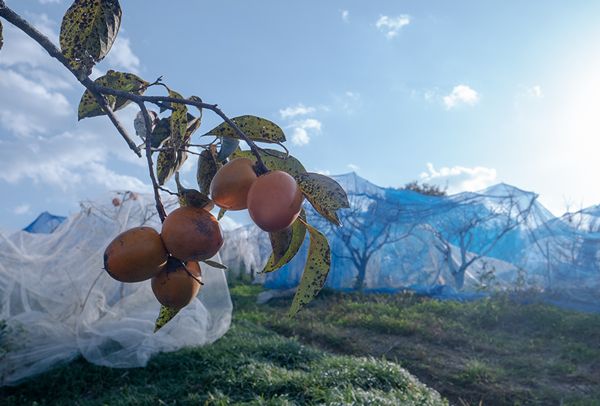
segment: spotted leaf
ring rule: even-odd
[[[181,104],[171,103],[171,106],[173,109],[170,122],[171,136],[174,143],[179,146],[184,145],[187,139],[186,134],[187,134],[188,122],[187,118],[188,112],[187,106],[185,104]],[[173,98],[184,99],[181,95],[175,91],[169,90],[169,97]]]
[[[305,168],[299,160],[292,156],[273,149],[263,149],[260,153],[261,158],[269,170],[279,170],[284,171],[295,177],[306,172]],[[243,150],[238,149],[230,156],[233,158],[237,158],[242,157],[250,159],[255,162],[257,160],[254,154],[249,150]]]
[[[310,237],[310,245],[307,260],[301,280],[289,311],[290,318],[299,312],[298,311],[315,298],[324,285],[331,267],[331,252],[329,244],[325,236],[320,232],[310,225],[306,224]]]
[[[64,16],[62,21],[60,35],[60,44],[62,52],[69,62],[73,70],[88,76],[91,72],[92,67],[106,56],[110,50],[116,38],[120,26],[122,12],[118,0],[75,0]]]
[[[181,167],[187,158],[187,153],[184,151],[177,151],[169,140],[163,146],[164,150],[160,151],[157,160],[157,180],[160,185],[164,185]]]
[[[306,227],[303,222],[306,219],[304,210],[301,211],[300,218],[295,221],[290,228],[286,230],[283,234],[277,233],[270,233],[270,236],[273,252],[269,258],[262,272],[272,272],[282,267],[291,261],[299,251],[305,239],[306,233]]]
[[[197,181],[201,192],[208,195],[210,192],[210,185],[216,173],[220,167],[220,165],[216,160],[214,151],[210,150],[203,150],[199,156],[197,171]]]
[[[286,139],[282,129],[274,123],[268,120],[254,116],[248,115],[233,118],[232,120],[240,129],[245,134],[252,140],[273,143],[284,142]],[[230,137],[240,139],[239,135],[235,131],[228,123],[224,122],[203,135],[210,135],[222,137]]]
[[[338,217],[336,213],[338,209],[349,207],[348,199],[345,191],[335,180],[323,175],[315,173],[305,173],[299,175],[296,179],[300,188],[307,199],[317,211],[328,220],[337,225],[341,225]]]
[[[171,320],[176,316],[180,309],[175,309],[164,306],[161,306],[158,318],[156,319],[154,332],[156,333],[159,330]]]
[[[98,85],[110,88],[140,95],[144,93],[148,84],[149,83],[135,75],[130,73],[126,73],[109,70],[106,75],[100,77],[93,82]],[[78,115],[79,120],[106,114],[96,100],[92,93],[86,90],[83,95],[79,104]],[[127,99],[110,95],[106,95],[105,98],[109,107],[114,111],[120,110],[131,102]]]

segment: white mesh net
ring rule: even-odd
[[[53,234],[33,234],[19,232],[8,237],[0,234],[0,340],[0,385],[10,385],[80,355],[94,364],[112,367],[142,367],[154,353],[177,350],[183,347],[208,344],[218,339],[228,330],[231,320],[232,304],[223,271],[201,264],[204,285],[197,298],[157,333],[152,333],[160,305],[153,296],[149,281],[130,284],[119,283],[108,276],[103,269],[103,252],[108,243],[120,232],[142,224],[157,227],[159,223],[151,197],[127,192],[108,197],[100,202],[85,202],[81,204],[81,212],[67,219]],[[166,203],[173,208],[175,201],[171,200]]]

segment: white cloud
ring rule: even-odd
[[[423,172],[420,176],[423,182],[432,183],[448,187],[449,193],[455,193],[463,191],[477,191],[485,188],[497,182],[497,169],[478,166],[473,168],[459,166],[449,167],[443,167],[436,170],[432,163],[427,163],[427,172]]]
[[[118,144],[116,142],[121,141],[116,133],[109,139],[100,132],[75,131],[77,132],[68,132],[52,137],[30,139],[25,143],[18,139],[0,141],[0,180],[13,184],[26,180],[30,180],[37,184],[41,183],[65,191],[71,191],[78,187],[86,187],[92,185],[97,185],[109,189],[123,189],[141,191],[149,190],[149,186],[134,176],[122,175],[108,169],[107,162]]]
[[[443,97],[443,102],[447,109],[451,109],[456,107],[461,104],[464,104],[472,106],[478,103],[480,98],[479,93],[467,85],[461,84],[454,87],[452,91],[449,95]]]
[[[46,4],[59,4],[63,1],[61,0],[38,0],[39,2],[40,3],[45,5]]]
[[[310,141],[311,135],[317,133],[321,131],[322,124],[319,120],[312,118],[302,120],[293,122],[288,128],[293,128],[292,135],[292,143],[295,145],[300,146],[308,144]]]
[[[358,165],[351,163],[346,166],[354,172],[356,172],[361,168]]]
[[[541,86],[537,85],[536,85],[527,89],[527,94],[532,97],[538,98],[542,98],[543,96],[543,94]]]
[[[348,21],[349,23],[349,10],[342,10],[341,13],[342,20],[347,23]]]
[[[31,206],[28,204],[22,204],[17,206],[13,209],[13,213],[17,215],[21,215],[28,214],[30,211],[31,210]]]
[[[332,174],[331,173],[329,170],[322,170],[318,169],[320,170],[315,170],[314,172],[319,174],[328,176]]]
[[[411,17],[407,15],[400,15],[396,17],[392,17],[383,15],[385,16],[380,16],[375,25],[379,30],[385,34],[388,39],[391,39],[397,36],[400,30],[411,22]]]
[[[43,85],[38,81],[30,80],[20,73],[11,69],[0,69],[0,124],[15,134],[24,137],[37,133],[45,133],[60,123],[60,119],[68,117],[72,112],[72,108],[66,97],[61,93],[53,91]]]
[[[132,73],[139,73],[140,63],[140,58],[132,51],[131,46],[130,39],[120,36],[118,36],[105,60],[107,65],[111,68],[120,67]]]
[[[290,106],[279,110],[280,115],[282,119],[291,118],[301,115],[305,115],[313,113],[317,110],[313,107],[307,106],[301,103],[300,103],[295,106]]]
[[[362,102],[360,93],[353,91],[345,91],[343,94],[334,96],[335,100],[335,104],[336,108],[350,115],[355,113],[361,106]]]

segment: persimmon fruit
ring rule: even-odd
[[[235,158],[218,170],[211,182],[210,187],[210,194],[214,203],[221,208],[228,210],[242,210],[247,208],[247,198],[248,192],[251,186],[256,180],[257,176],[253,168],[254,163],[251,159],[245,158]]]
[[[104,267],[111,277],[121,282],[139,282],[149,279],[158,274],[167,261],[168,257],[168,253],[158,232],[150,227],[135,227],[120,234],[106,247],[104,254]]]
[[[294,178],[286,172],[280,171],[271,171],[259,177],[252,185],[248,193],[247,202],[249,215],[258,227],[267,232],[273,232],[282,230],[288,227],[295,221],[299,214],[301,209],[303,199],[303,195]]]
[[[154,295],[161,304],[167,307],[175,309],[181,309],[190,303],[197,295],[201,287],[201,269],[197,261],[186,261],[185,268],[182,262],[174,258],[170,258],[167,264],[161,272],[151,279],[151,285]]]
[[[223,236],[217,219],[205,209],[195,207],[187,206],[176,209],[167,216],[162,227],[161,237],[167,250],[171,255],[184,261],[199,261],[209,259],[217,253],[223,244]]]

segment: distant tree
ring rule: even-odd
[[[448,215],[434,217],[421,227],[429,230],[434,236],[434,247],[440,252],[449,271],[453,277],[457,289],[463,289],[465,280],[465,273],[474,263],[488,255],[507,234],[525,222],[528,218],[532,207],[537,197],[536,195],[523,205],[515,196],[509,194],[496,200],[494,205],[490,207],[485,207],[480,204],[475,204],[471,201],[453,203],[449,208]],[[438,280],[443,268],[440,267],[434,281]]]
[[[377,196],[373,194],[355,193],[349,193],[350,208],[339,211],[339,218],[344,227],[338,227],[322,222],[327,234],[335,237],[336,244],[332,244],[332,257],[349,260],[353,264],[357,274],[354,284],[354,289],[359,290],[364,289],[366,275],[369,263],[375,254],[388,244],[392,244],[410,236],[410,230],[417,225],[410,225],[408,231],[401,221],[403,211],[402,207],[387,200],[382,196]]]
[[[413,191],[424,195],[435,196],[447,196],[447,187],[441,188],[440,186],[424,183],[420,183],[417,181],[413,181],[406,184],[402,189]]]

